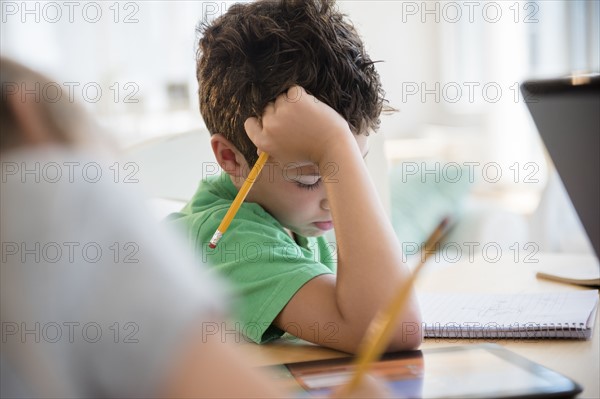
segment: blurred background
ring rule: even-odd
[[[374,137],[373,146],[386,156],[369,156],[369,165],[388,208],[393,198],[394,183],[388,184],[389,171],[409,162],[420,168],[431,167],[434,173],[443,174],[450,162],[473,174],[469,195],[531,220],[535,218],[554,172],[518,88],[525,79],[563,76],[600,71],[600,1],[551,0],[547,1],[394,1],[352,0],[338,2],[338,7],[349,16],[362,36],[372,59],[383,61],[377,65],[390,103],[401,112],[382,116],[381,130]],[[235,2],[225,1],[6,1],[2,0],[1,53],[55,78],[63,93],[84,104],[113,136],[119,147],[125,150],[138,148],[145,143],[204,129],[199,115],[195,74],[196,26],[199,21],[212,19],[226,11]],[[207,139],[200,139],[197,149],[200,158],[210,157]],[[191,193],[182,188],[182,192],[162,196],[185,200]]]

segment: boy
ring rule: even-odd
[[[211,147],[224,174],[203,180],[195,196],[185,208],[170,218],[185,228],[190,239],[212,266],[230,280],[240,295],[236,326],[243,334],[259,344],[280,336],[286,331],[305,340],[347,352],[355,352],[372,318],[381,307],[385,306],[409,272],[402,263],[399,245],[368,175],[363,159],[368,151],[367,134],[377,128],[384,101],[379,77],[355,30],[329,1],[293,1],[259,2],[234,6],[210,25],[204,27],[198,54],[197,76],[199,83],[200,109],[211,136]],[[215,250],[209,249],[207,245],[257,158],[257,148],[268,153],[270,158],[243,205]],[[413,294],[399,320],[389,350],[413,349],[421,343],[419,309]],[[335,226],[337,249],[328,246],[322,235]]]

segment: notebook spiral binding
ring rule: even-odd
[[[425,338],[456,338],[463,339],[467,338],[486,339],[519,338],[527,339],[540,338],[570,338],[587,339],[591,337],[592,330],[583,323],[567,323],[526,323],[511,325],[499,325],[495,324],[481,325],[462,325],[453,323],[442,325],[438,323],[434,325],[426,325],[424,328]]]

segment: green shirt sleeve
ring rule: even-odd
[[[229,280],[236,296],[234,311],[237,329],[246,336],[256,343],[263,343],[281,336],[284,332],[273,326],[272,322],[298,290],[311,279],[319,275],[334,273],[335,265],[334,252],[324,238],[312,238],[298,237],[298,244],[293,240],[273,217],[257,204],[244,203],[225,234],[215,249],[209,249],[208,243],[228,209],[233,198],[222,201],[212,201],[213,206],[206,207],[206,193],[199,193],[189,206],[184,209],[184,213],[171,219],[179,219],[179,223],[183,223],[196,250],[200,250],[202,260]]]

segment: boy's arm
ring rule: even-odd
[[[276,318],[275,324],[285,329],[286,324],[295,326],[290,332],[312,342],[349,352],[355,352],[373,316],[390,301],[403,280],[407,278],[409,271],[402,262],[400,246],[375,191],[357,144],[345,120],[331,108],[317,100],[298,87],[293,87],[267,107],[260,123],[254,118],[249,118],[246,123],[247,134],[259,149],[267,152],[280,162],[309,161],[318,164],[325,186],[336,233],[338,267],[336,276],[327,275],[314,278],[300,289]],[[413,349],[421,343],[420,314],[414,294],[398,320],[397,329],[388,350]],[[326,176],[333,164],[336,168],[335,178]]]

